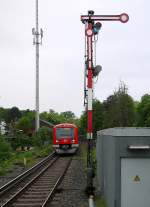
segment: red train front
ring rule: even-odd
[[[78,136],[78,128],[73,124],[63,123],[65,124],[59,124],[54,126],[53,129],[53,147],[58,154],[68,153],[72,154],[76,152],[79,147]]]

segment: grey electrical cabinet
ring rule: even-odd
[[[111,128],[99,131],[98,130],[97,137],[96,145],[97,167],[97,172],[98,182],[102,196],[106,199],[107,207],[150,207],[150,128],[141,128],[127,127],[125,128]]]

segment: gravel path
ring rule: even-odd
[[[86,176],[83,167],[83,162],[80,156],[79,155],[74,157],[65,177],[58,189],[58,192],[51,203],[50,207],[58,207],[58,201],[61,207],[86,207],[88,206],[88,202],[87,198],[85,194],[86,180]]]

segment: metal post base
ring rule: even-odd
[[[94,196],[90,195],[92,196],[89,196],[89,207],[95,207],[94,202]]]
[[[94,172],[93,168],[87,168],[87,186],[85,190],[85,191],[88,196],[93,195],[94,196],[95,192],[94,194],[95,190],[95,187],[93,185]]]

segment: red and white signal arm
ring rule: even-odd
[[[128,14],[124,13],[123,13],[119,15],[94,15],[90,17],[88,16],[89,15],[82,15],[81,18],[81,22],[82,20],[84,24],[85,21],[88,21],[89,19],[95,21],[119,21],[123,23],[124,23],[128,22],[129,18]]]

